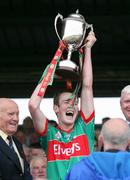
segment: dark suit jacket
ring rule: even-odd
[[[30,175],[29,166],[29,165],[26,160],[23,150],[22,146],[19,141],[15,138],[13,136],[13,139],[15,143],[19,153],[24,162],[24,172],[23,174],[21,166],[15,154],[11,148],[10,150],[10,148],[2,138],[0,135],[0,180],[32,180],[32,176]]]

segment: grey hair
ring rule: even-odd
[[[130,85],[128,85],[124,87],[121,92],[121,97],[123,93],[130,93]]]

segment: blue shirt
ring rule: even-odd
[[[70,171],[66,177],[66,180],[130,180],[130,153],[128,152],[120,151],[118,152],[96,152],[92,153],[89,157],[86,157],[84,158],[73,166]]]

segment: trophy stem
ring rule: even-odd
[[[73,46],[71,45],[69,45],[68,49],[67,60],[71,60],[71,58],[73,50]]]
[[[72,52],[71,50],[68,51],[67,60],[71,60]]]

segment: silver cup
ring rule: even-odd
[[[59,61],[56,71],[56,73],[57,75],[66,79],[74,79],[78,77],[82,67],[82,62],[80,62],[77,64],[73,61],[71,60],[72,54],[75,51],[84,46],[83,43],[85,37],[86,31],[86,29],[91,28],[91,31],[93,31],[93,27],[92,24],[90,24],[86,23],[84,18],[81,14],[80,16],[78,9],[76,12],[77,13],[71,14],[66,18],[63,19],[63,15],[59,14],[55,17],[55,30],[59,40],[63,42],[66,48],[67,52],[67,58],[63,60]],[[59,35],[57,28],[57,22],[59,18],[62,22],[61,37]]]

